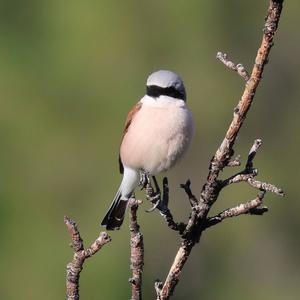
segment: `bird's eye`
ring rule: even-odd
[[[185,100],[185,95],[174,87],[175,86],[165,87],[161,87],[154,85],[150,85],[152,86],[147,86],[147,90],[146,94],[149,96],[156,98],[162,95]]]

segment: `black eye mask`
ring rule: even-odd
[[[147,86],[146,94],[149,96],[156,98],[162,95],[163,95],[175,98],[181,99],[185,101],[186,99],[185,95],[181,92],[177,90],[173,87],[167,87],[165,88],[154,85],[150,85],[152,86]]]

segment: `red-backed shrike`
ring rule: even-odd
[[[151,74],[147,80],[147,87],[146,94],[133,108],[128,114],[124,129],[122,142],[120,148],[120,170],[123,175],[123,179],[110,207],[101,224],[106,226],[106,229],[111,230],[118,229],[122,224],[128,201],[138,184],[140,179],[140,173],[144,172],[150,175],[154,175],[160,172],[169,170],[183,155],[186,151],[191,141],[193,133],[193,121],[191,113],[186,104],[186,91],[182,80],[178,75],[170,71],[161,70]]]

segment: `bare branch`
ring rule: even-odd
[[[255,177],[258,173],[257,169],[253,169],[253,161],[257,152],[258,148],[260,147],[262,143],[261,139],[256,139],[253,144],[249,152],[247,162],[244,170],[232,176],[227,179],[222,181],[221,186],[222,184],[221,188],[223,188],[228,185],[235,183],[244,182],[242,181],[246,182],[250,179]]]
[[[157,296],[157,300],[160,300],[160,296],[163,285],[163,283],[158,279],[157,279],[154,284],[155,289]]]
[[[160,213],[163,217],[167,223],[168,227],[169,227],[173,230],[178,231],[180,235],[181,234],[184,232],[186,226],[184,223],[180,222],[175,222],[172,214],[168,207],[169,197],[169,190],[168,181],[167,177],[164,177],[163,180],[163,188],[162,201],[158,208],[160,211]]]
[[[258,212],[253,210],[258,207],[262,204],[265,193],[266,192],[262,192],[254,199],[245,203],[239,205],[235,207],[227,209],[217,215],[213,217],[208,218],[205,225],[205,228],[208,228],[219,223],[228,218],[230,218],[245,214],[251,213],[251,209],[254,212]],[[260,214],[264,213],[265,211],[266,213],[266,209],[265,207],[263,212],[260,210]],[[256,214],[258,213],[254,213],[252,214]]]
[[[256,139],[253,144],[249,152],[248,157],[248,158],[245,169],[249,169],[248,170],[253,168],[253,161],[258,150],[262,144],[262,140],[260,139]]]
[[[176,231],[178,231],[180,235],[182,235],[187,225],[181,222],[175,222],[171,213],[169,209],[168,209],[163,212],[163,214],[161,211],[161,214],[167,223],[168,227],[173,230]]]
[[[240,162],[241,156],[239,155],[232,160],[227,163],[227,167],[236,167],[241,165],[241,160]]]
[[[75,252],[77,252],[84,249],[83,241],[82,240],[79,231],[75,222],[66,216],[64,216],[64,222],[66,225],[70,235],[71,235],[71,240],[72,244],[71,245]]]
[[[240,64],[235,64],[231,61],[228,58],[227,54],[220,52],[218,52],[216,56],[217,59],[219,60],[226,66],[230,69],[235,71],[247,82],[249,79],[249,75],[247,71],[243,65],[239,63]]]
[[[227,56],[219,55],[226,64],[228,60],[229,67],[235,70],[247,81],[241,98],[235,109],[232,121],[228,129],[222,142],[211,161],[206,182],[203,186],[198,204],[194,206],[184,234],[182,242],[168,275],[158,296],[159,300],[169,299],[173,292],[179,280],[179,277],[193,247],[196,243],[200,241],[201,234],[205,228],[206,219],[209,212],[214,203],[217,199],[222,188],[223,182],[218,179],[220,172],[229,164],[234,153],[233,148],[234,144],[252,103],[263,73],[264,67],[268,61],[268,57],[273,43],[273,39],[278,26],[281,13],[283,0],[270,0],[264,27],[262,41],[260,47],[257,52],[257,54],[250,78],[241,71],[245,68],[238,67],[227,59]],[[254,209],[260,199],[255,199]]]
[[[260,190],[267,191],[274,193],[279,196],[283,196],[285,195],[282,189],[270,183],[262,182],[263,181],[254,180],[253,178],[249,178],[247,181],[248,185],[249,184],[253,187]]]
[[[274,33],[276,32],[282,8],[283,1],[276,0],[270,0],[270,3],[263,32],[263,36],[261,44],[258,50],[254,65],[252,71],[251,76],[246,85],[242,96],[235,110],[233,119],[229,127],[222,143],[217,151],[212,163],[214,165],[219,163],[221,164],[218,170],[222,169],[225,165],[225,163],[232,154],[232,148],[236,138],[254,98],[255,93],[261,79],[265,64],[268,62],[269,53],[273,44]],[[215,174],[219,172],[213,171],[211,172]]]
[[[132,277],[128,280],[131,284],[132,291],[132,295],[131,300],[142,300],[142,277],[144,261],[144,249],[143,236],[139,230],[139,226],[137,222],[137,215],[138,205],[142,202],[133,198],[129,200],[130,216],[130,222],[129,226],[130,232],[131,261]]]
[[[253,215],[261,216],[262,215],[267,212],[268,212],[268,207],[264,206],[260,206],[260,207],[253,208],[249,210],[248,214]]]
[[[251,186],[257,189],[271,192],[279,196],[283,196],[285,195],[282,189],[270,183],[268,183],[256,180],[255,181],[253,177],[257,175],[257,172],[254,168],[253,172],[254,171],[253,173],[244,173],[242,172],[235,175],[223,181],[222,186],[222,188],[231,184],[237,183],[244,182],[248,183]]]
[[[191,189],[190,185],[191,187],[191,181],[189,180],[187,180],[185,184],[181,184],[180,187],[185,190],[186,193],[189,199],[190,203],[192,207],[196,206],[198,204],[198,200],[194,194],[192,193]]]
[[[173,230],[178,231],[180,235],[183,233],[187,225],[181,222],[175,222],[172,214],[168,207],[169,197],[169,192],[168,181],[167,177],[164,177],[163,182],[163,194],[161,194],[161,192],[154,176],[155,191],[152,185],[150,180],[149,180],[146,187],[146,196],[149,201],[154,204],[152,208],[149,210],[147,210],[147,212],[151,212],[155,210],[156,209],[158,209],[161,215],[165,220],[166,221],[169,228]]]
[[[179,280],[179,275],[180,275],[184,265],[188,258],[192,249],[192,245],[188,245],[184,243],[182,243],[178,251],[165,281],[160,291],[160,293],[157,298],[158,299],[160,300],[167,299],[172,295],[175,288]]]
[[[85,250],[84,249],[83,242],[76,224],[75,222],[66,216],[65,215],[64,220],[66,225],[71,236],[72,243],[72,247],[75,253],[71,262],[67,264],[66,285],[67,290],[66,295],[67,300],[79,300],[79,282],[80,274],[82,270],[85,259],[90,257],[99,251],[101,247],[112,240],[106,232],[101,232],[99,236],[91,246]]]
[[[227,186],[231,184],[243,182],[249,182],[247,181],[257,175],[257,171],[255,170],[254,169],[252,173],[244,173],[244,171],[241,172],[234,175],[223,181],[222,186],[223,187]]]
[[[256,180],[254,180],[254,178],[258,173],[257,169],[253,169],[253,161],[258,150],[262,143],[262,139],[256,139],[253,144],[249,152],[247,162],[244,170],[232,176],[227,179],[222,181],[222,188],[231,184],[242,182],[245,182],[257,189],[271,192],[276,194],[280,196],[284,196],[284,193],[282,189],[275,186],[275,185],[268,183]]]

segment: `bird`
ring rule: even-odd
[[[126,120],[121,142],[119,156],[119,166],[120,172],[123,176],[120,186],[106,214],[101,223],[108,230],[112,230],[119,229],[123,222],[128,201],[139,184],[141,173],[153,176],[159,173],[167,171],[175,165],[183,156],[186,152],[192,140],[194,129],[194,124],[192,114],[186,103],[186,90],[183,82],[179,75],[169,70],[159,70],[150,74],[147,79],[146,86],[146,93],[129,112]]]

